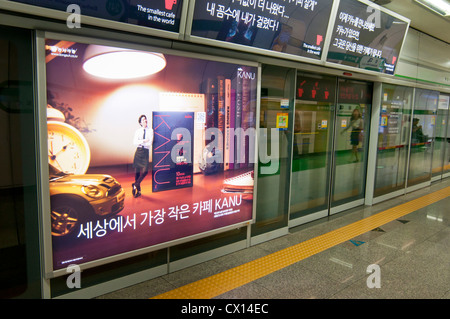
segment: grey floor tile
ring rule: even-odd
[[[404,224],[403,223],[397,220],[394,220],[390,222],[380,226],[379,228],[385,232],[388,232],[394,230],[398,227],[399,227]]]
[[[423,259],[427,262],[432,263],[436,262],[442,264],[443,266],[447,265],[447,272],[450,276],[450,251],[446,245],[439,242],[432,241],[430,240],[426,240],[420,244],[415,246],[413,250],[410,251],[409,255],[414,258]],[[449,283],[449,289],[450,287],[450,281]]]
[[[300,230],[296,229],[292,230],[289,236],[289,240],[298,243],[306,241],[326,233],[328,232],[330,227],[326,227],[326,226],[322,227],[319,225],[315,225],[317,226],[313,226],[310,228],[305,228]]]
[[[408,216],[410,220],[422,223],[426,225],[444,227],[450,227],[450,211],[448,212],[441,208],[430,210],[422,209],[409,215]],[[447,204],[450,205],[450,199]]]
[[[226,270],[228,268],[214,260],[212,260],[199,264],[177,271],[162,276],[161,278],[165,280],[176,287],[180,287],[187,284],[200,280]]]
[[[350,285],[341,290],[329,297],[329,299],[374,299],[374,297],[369,295],[369,289],[378,289],[376,288],[368,288],[366,283],[367,279],[363,278]]]
[[[404,252],[391,246],[385,245],[380,244],[374,241],[369,241],[365,243],[358,246],[353,245],[349,244],[350,249],[354,250],[360,259],[366,261],[367,265],[374,264],[383,265],[404,254]]]
[[[299,262],[259,279],[255,282],[265,287],[281,298],[286,299],[322,299],[327,298],[343,288],[344,284],[339,283],[327,277],[303,267],[301,262]]]
[[[438,262],[408,254],[398,258],[381,267],[381,289],[371,290],[377,298],[411,298],[430,299],[439,298],[448,290],[449,284],[449,277],[448,266]]]
[[[216,262],[222,265],[228,269],[238,266],[257,259],[265,256],[269,253],[257,245],[256,246],[252,246],[248,248],[244,249],[222,256],[215,259]]]
[[[367,282],[368,277],[359,279],[340,293],[350,294],[353,296],[359,296],[377,299],[437,299],[442,297],[445,293],[446,289],[434,286],[432,283],[417,279],[417,274],[408,272],[405,268],[399,271],[388,269],[382,266],[380,280],[381,284],[380,288],[369,288]]]
[[[431,225],[425,225],[421,223],[415,221],[411,221],[408,223],[400,226],[395,229],[395,231],[389,231],[373,240],[382,245],[389,247],[395,247],[395,248],[403,251],[407,251],[411,249],[416,245],[420,243],[439,232],[443,229],[442,226]]]
[[[448,227],[438,232],[432,236],[428,238],[428,240],[434,242],[444,245],[447,252],[450,252],[450,228]]]
[[[256,246],[263,250],[268,254],[276,252],[289,247],[296,243],[292,241],[292,237],[288,235],[287,235],[262,243]]]
[[[442,299],[450,299],[450,290],[446,292],[442,297]]]
[[[371,231],[364,233],[353,238],[351,240],[357,242],[363,242],[365,243],[370,241],[380,236],[386,232],[382,230],[371,230]],[[352,242],[351,241],[347,241],[348,244],[349,242],[349,247],[354,247],[358,245],[352,244]]]
[[[368,263],[360,258],[356,252],[346,248],[346,247],[341,244],[314,255],[302,261],[302,265],[306,268],[340,283],[348,285],[352,282],[360,278],[365,275]]]
[[[125,288],[118,290],[114,292],[97,297],[96,299],[147,299],[174,289],[177,287],[169,283],[160,277],[142,283]]]

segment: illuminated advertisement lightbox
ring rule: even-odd
[[[47,118],[50,201],[51,210],[47,217],[51,219],[53,270],[65,268],[69,264],[81,264],[140,249],[182,240],[186,237],[245,224],[253,220],[253,206],[256,105],[258,70],[256,66],[227,63],[160,53],[65,41],[46,39]]]
[[[320,60],[333,1],[329,0],[300,1],[296,0],[277,0],[273,1],[263,0],[219,0],[215,1],[201,0],[196,0],[192,24],[191,35],[199,37],[279,52]]]
[[[389,74],[394,74],[400,52],[409,24],[409,20],[383,11],[372,5],[368,2],[364,2],[356,0],[341,0],[339,4],[327,57],[327,61],[357,68]]]
[[[155,1],[149,0],[98,0],[94,1],[72,0],[68,1],[48,0],[12,0],[12,1],[71,13],[74,12],[73,5],[78,6],[81,15],[88,16],[135,25],[149,27],[161,30],[175,32],[179,32],[181,13],[183,0],[159,0]]]

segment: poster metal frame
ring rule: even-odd
[[[44,31],[37,31],[35,40],[36,46],[36,70],[38,94],[37,131],[39,139],[37,147],[39,164],[39,182],[41,189],[41,226],[43,249],[43,274],[45,279],[66,275],[68,271],[64,268],[55,270],[53,266],[53,255],[52,246],[51,223],[48,213],[51,209],[49,187],[49,179],[47,151],[47,116],[46,112],[47,104],[47,89],[45,55],[45,39],[63,40],[91,44],[100,44],[146,51],[156,51],[162,53],[204,60],[245,65],[256,67],[258,74],[256,101],[256,132],[259,131],[259,125],[260,97],[261,66],[258,62],[237,60],[232,58],[226,58],[180,51],[169,49],[102,39]],[[252,215],[250,219],[233,224],[154,245],[136,249],[123,253],[79,264],[81,270],[87,269],[132,257],[210,236],[238,228],[247,227],[254,223],[256,218],[257,174],[254,174],[254,187],[252,207]],[[254,171],[258,171],[258,132],[255,136],[254,165]]]
[[[113,30],[117,30],[145,35],[154,36],[176,40],[177,39],[181,40],[184,36],[187,14],[187,9],[189,0],[184,0],[181,12],[180,21],[180,26],[178,32],[167,31],[150,27],[142,26],[121,22],[95,17],[82,15],[81,25],[95,26]],[[19,13],[62,21],[66,21],[72,13],[62,11],[23,3],[16,2],[9,0],[0,0],[0,9],[3,9]]]
[[[244,52],[263,55],[270,57],[272,57],[313,64],[318,65],[324,65],[325,63],[323,58],[324,54],[322,53],[321,59],[315,59],[307,57],[304,57],[286,53],[273,51],[271,50],[261,48],[233,43],[212,39],[196,36],[191,34],[192,30],[192,25],[194,14],[196,0],[190,0],[187,15],[184,40],[194,43],[213,46],[221,48]],[[330,15],[329,20],[329,24],[332,16],[333,8],[335,5],[334,0],[332,5],[332,9]],[[324,45],[324,51],[325,49],[325,43]],[[328,36],[328,33],[325,35]]]
[[[330,41],[328,44],[326,55],[323,55],[324,61],[325,66],[343,69],[347,71],[353,72],[357,72],[371,74],[379,74],[384,76],[391,77],[395,76],[397,66],[392,74],[368,70],[363,69],[356,67],[344,65],[340,65],[339,63],[331,62],[327,61],[327,57],[329,49],[331,42],[331,37],[333,32],[335,20],[337,16],[340,2],[341,0],[335,0],[335,7],[332,9],[335,9],[333,21],[328,22],[333,24],[329,27],[326,39]],[[382,7],[375,3],[371,2],[367,0],[355,0],[367,6],[367,7],[371,7],[382,12],[400,20],[406,23],[407,25],[400,48],[398,54],[398,58],[400,58],[406,39],[408,32],[410,26],[411,20],[392,11]]]

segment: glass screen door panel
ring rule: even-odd
[[[449,110],[448,121],[447,119],[446,130],[446,142],[444,148],[445,146],[445,151],[443,165],[443,174],[445,174],[450,173],[450,112]],[[450,99],[450,96],[446,95],[447,98]],[[450,104],[446,107],[450,108]],[[449,100],[445,102],[449,103]]]
[[[436,115],[439,93],[440,92],[423,89],[416,89],[414,100],[414,109],[411,121],[412,121],[409,165],[408,180],[407,187],[426,182],[431,180],[432,146],[435,134]]]
[[[387,84],[383,84],[382,92],[378,133],[377,159],[374,196],[380,196],[406,187],[406,178],[408,154],[408,148],[411,125],[410,119],[412,104],[413,92],[413,88]]]
[[[35,105],[34,77],[33,34],[31,30],[5,26],[0,26],[0,166],[0,299],[36,299],[42,297],[40,252],[42,248],[39,239],[41,217],[38,209],[39,179],[36,171],[37,149],[35,138],[37,109]]]
[[[331,200],[331,207],[335,207],[342,204],[355,200],[364,198],[365,192],[365,187],[368,145],[372,96],[373,88],[371,83],[352,81],[345,79],[339,79],[336,109],[336,128],[334,152]]]
[[[287,226],[288,218],[289,189],[291,157],[292,132],[293,94],[295,79],[295,69],[291,69],[268,65],[262,65],[261,90],[260,117],[259,155],[256,204],[256,219],[252,227],[252,236],[261,234]],[[261,158],[261,153],[264,153],[265,159]],[[282,124],[282,119],[287,120]]]
[[[448,116],[449,112],[448,108],[449,106],[449,96],[440,94],[439,97],[438,108],[436,113],[435,130],[435,137],[433,145],[432,170],[432,177],[436,177],[439,178],[443,174],[446,165],[445,158],[447,143],[448,145],[447,138],[448,138],[447,133]],[[447,165],[448,163],[448,157],[447,159]]]
[[[297,87],[294,120],[294,131],[291,186],[290,219],[301,217],[320,210],[328,209],[329,201],[328,202],[331,161],[331,148],[333,133],[334,113],[336,78],[318,75],[298,74],[297,79]]]

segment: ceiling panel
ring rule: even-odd
[[[450,17],[443,17],[427,9],[413,0],[375,0],[373,2],[378,4],[385,8],[395,12],[411,20],[411,27],[450,44]]]

